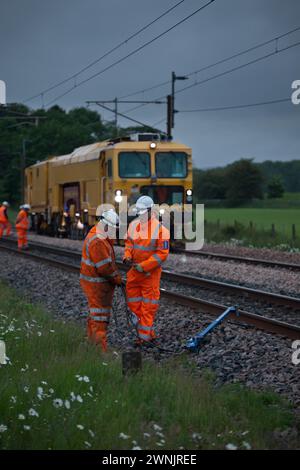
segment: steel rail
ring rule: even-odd
[[[285,306],[300,311],[300,299],[295,297],[270,292],[229,283],[200,277],[171,271],[167,270],[163,270],[163,279],[167,281],[176,282],[187,285],[192,285],[204,288],[209,289],[231,292],[234,294],[242,295],[261,301],[267,302],[274,305]],[[68,250],[47,245],[35,242],[31,244],[32,248],[46,252],[67,257],[81,259],[81,253],[73,250]],[[120,270],[128,270],[120,261],[116,262]],[[13,243],[13,240],[6,240],[5,242]]]
[[[239,310],[239,316],[231,315],[230,317],[232,320],[248,324],[269,333],[278,334],[291,339],[300,339],[300,327],[276,320],[244,311]],[[185,295],[172,292],[165,289],[160,289],[162,297],[168,299],[181,305],[187,306],[193,309],[199,309],[205,313],[214,314],[219,314],[225,310],[226,306],[207,301],[193,297],[189,297]],[[23,256],[38,262],[45,263],[52,266],[78,274],[80,267],[75,265],[67,263],[51,258],[42,256],[26,251],[20,251],[14,248],[8,246],[4,243],[0,243],[0,249],[4,250],[16,255]]]
[[[184,254],[190,256],[201,257],[205,257],[219,259],[227,261],[234,261],[246,263],[246,264],[263,265],[267,267],[274,267],[286,269],[291,270],[300,270],[300,264],[283,262],[279,261],[268,260],[256,258],[239,256],[234,255],[230,255],[222,253],[217,253],[205,251],[199,250],[201,251],[195,251],[187,250],[179,248],[174,248],[171,253],[178,254]]]

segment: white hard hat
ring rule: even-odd
[[[111,209],[104,211],[101,210],[101,206],[98,206],[97,210],[96,211],[96,216],[100,218],[104,223],[110,226],[115,228],[119,226],[119,217],[115,210]]]
[[[144,195],[145,196],[141,196],[137,201],[135,206],[138,215],[141,215],[145,213],[154,206],[154,202],[151,197]]]
[[[9,207],[9,203],[7,201],[3,201],[2,204],[4,206]]]
[[[28,204],[25,204],[21,207],[25,210],[30,210],[31,208],[32,207]]]

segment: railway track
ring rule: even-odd
[[[177,248],[172,250],[172,253],[177,254],[184,254],[190,256],[211,258],[212,259],[218,259],[226,261],[231,261],[238,262],[255,265],[260,265],[268,267],[273,267],[286,269],[294,271],[300,271],[300,264],[277,261],[268,260],[256,258],[231,255],[224,254],[205,251],[194,251]]]
[[[198,285],[199,282],[206,285],[228,289],[241,292],[245,289],[249,295],[258,296],[267,296],[268,300],[295,308],[300,309],[300,300],[296,298],[274,294],[224,283],[219,283],[215,281],[179,274],[168,271],[164,271],[162,275],[170,280],[178,282]],[[229,319],[251,325],[266,332],[279,334],[292,339],[296,339],[300,338],[300,327],[281,321],[276,320],[242,310],[238,310],[238,317],[234,314],[230,315]],[[165,289],[161,289],[161,295],[165,298],[182,305],[214,315],[219,314],[226,310],[227,306],[208,301],[198,298],[178,293]],[[20,252],[11,246],[14,242],[13,240],[0,244],[0,249],[5,250],[13,254],[20,255],[41,263],[45,263],[49,265],[75,273],[79,273],[79,268],[78,264],[70,263],[55,258],[47,257],[26,251]],[[59,248],[50,247],[46,245],[36,243],[31,245],[32,249],[54,254],[57,256],[66,257],[77,261],[82,257],[80,253]],[[123,271],[126,268],[119,262],[118,264]]]
[[[288,307],[300,311],[300,299],[290,296],[272,293],[270,292],[229,283],[213,280],[192,275],[185,274],[167,270],[163,270],[163,279],[167,281],[176,282],[183,284],[214,290],[219,289],[217,290],[245,296],[252,299],[259,300],[275,305]],[[66,257],[80,262],[81,257],[81,253],[73,250],[68,250],[34,242],[30,245],[32,249],[36,249],[47,253],[51,253],[57,256]],[[116,262],[120,270],[126,270],[125,266],[119,261]],[[15,244],[13,240],[6,240],[4,243]]]

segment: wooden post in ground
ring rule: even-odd
[[[292,224],[292,240],[295,241],[296,239],[296,228],[295,224]]]
[[[273,239],[275,236],[275,232],[276,234],[275,229],[275,224],[272,224],[272,227],[271,232]]]
[[[142,356],[140,351],[128,351],[122,353],[122,370],[123,376],[127,376],[131,374],[135,374],[136,373],[142,369]]]

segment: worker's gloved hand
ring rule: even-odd
[[[127,266],[131,266],[132,262],[132,259],[128,257],[123,259],[123,264],[125,264]]]
[[[115,276],[114,275],[113,280],[114,284],[120,286],[122,283],[122,278],[120,274],[119,274]]]
[[[134,269],[138,270],[137,271],[142,273],[143,271],[144,273],[143,267],[139,264],[135,264],[134,267]]]

